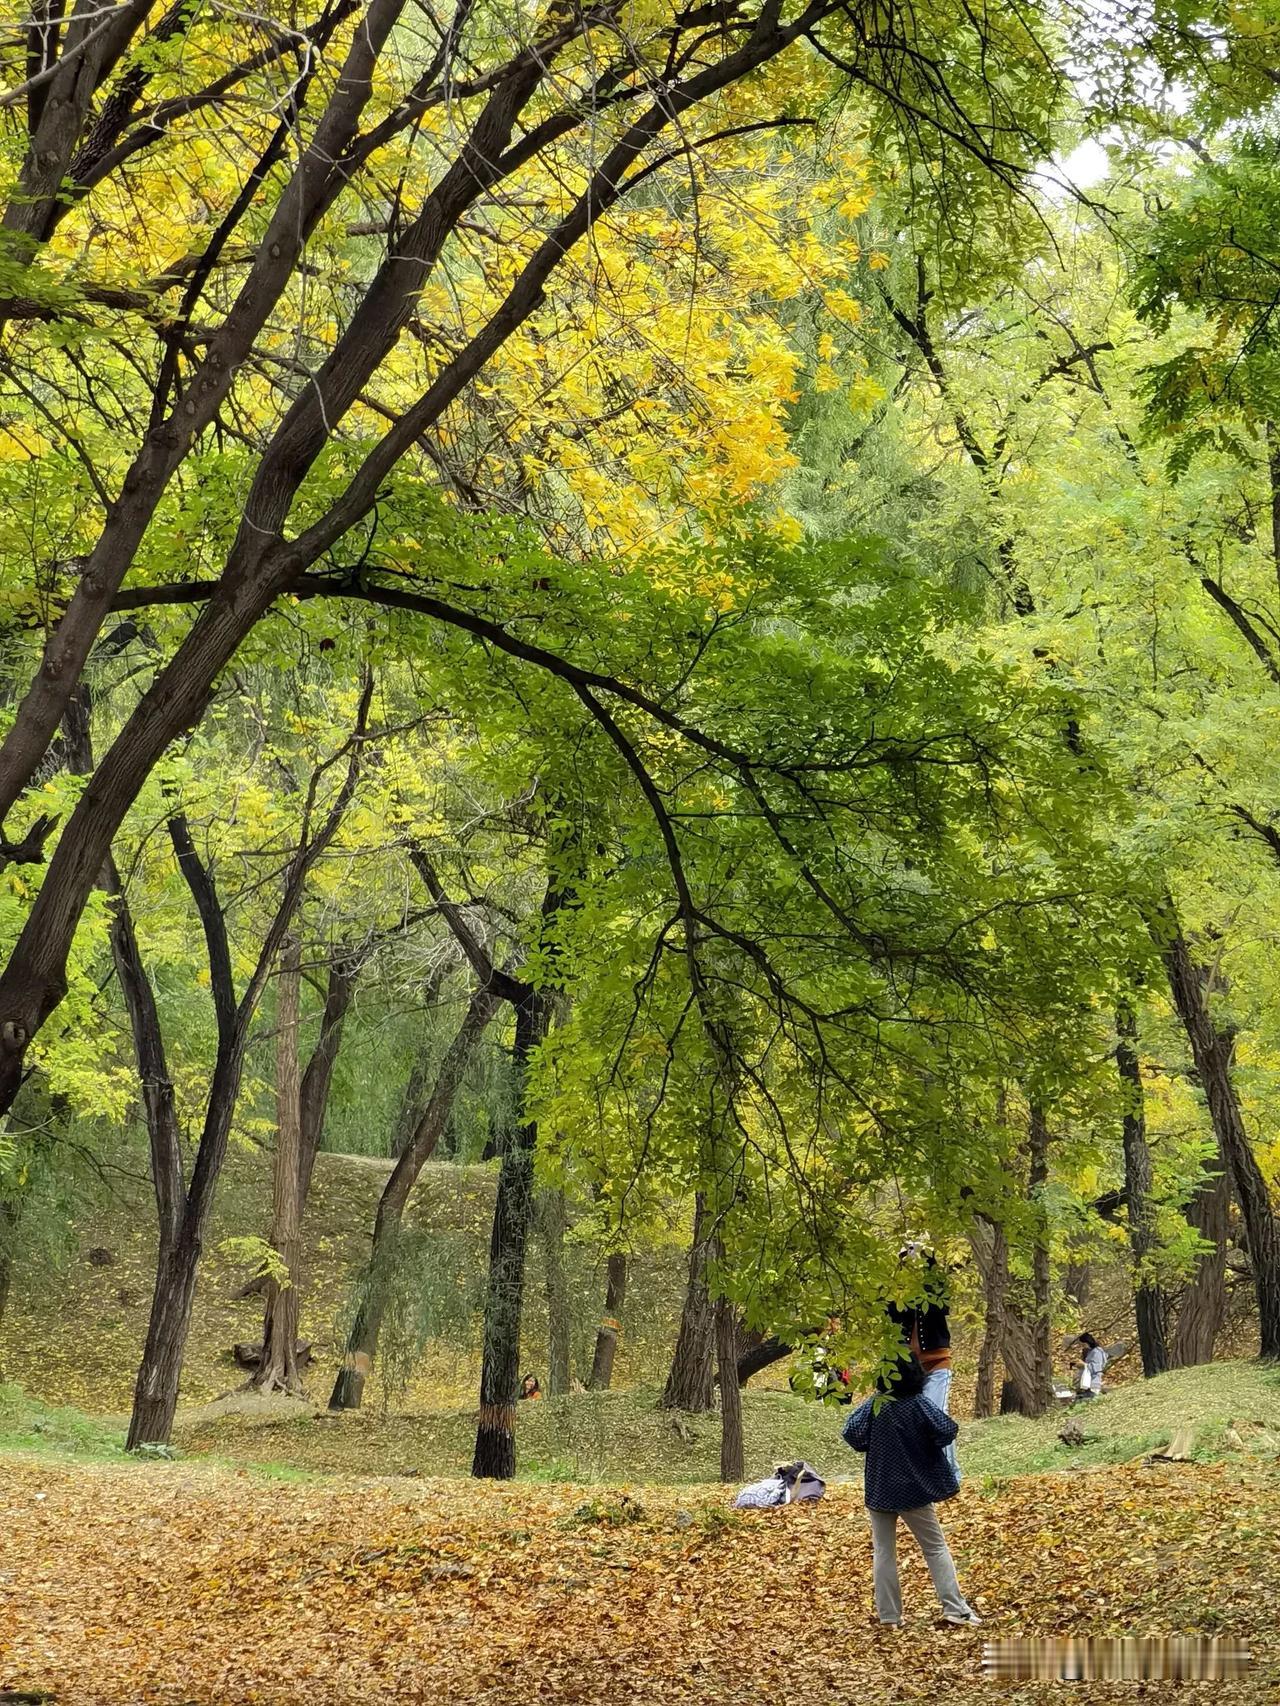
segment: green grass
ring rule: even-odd
[[[50,1406],[30,1397],[18,1386],[0,1383],[0,1451],[32,1451],[62,1455],[120,1457],[123,1453],[123,1434],[108,1423],[87,1416],[75,1408]]]
[[[1233,1422],[1260,1424],[1264,1431],[1245,1438],[1249,1454],[1268,1457],[1280,1449],[1280,1369],[1234,1361],[1171,1373],[1153,1381],[1135,1381],[1096,1401],[1033,1420],[1013,1416],[963,1424],[959,1448],[967,1476],[978,1481],[1046,1471],[1081,1470],[1125,1461],[1166,1444],[1182,1426],[1194,1428],[1196,1456],[1206,1462],[1234,1455],[1223,1431]],[[519,1408],[518,1473],[530,1480],[646,1484],[714,1481],[719,1474],[719,1423],[715,1415],[676,1418],[657,1408],[655,1390],[583,1394]],[[235,1415],[181,1425],[178,1438],[185,1450],[237,1463],[269,1460],[327,1473],[465,1475],[469,1468],[474,1435],[470,1409],[398,1415],[371,1410],[329,1420],[303,1411],[282,1418]],[[861,1462],[839,1438],[843,1414],[776,1391],[747,1392],[743,1395],[747,1475],[762,1475],[777,1461],[803,1456],[831,1479],[857,1479]],[[1083,1427],[1085,1444],[1069,1448],[1057,1437],[1068,1417]]]
[[[1280,1456],[1280,1367],[1225,1361],[1119,1387],[1101,1400],[1033,1420],[1014,1416],[961,1424],[960,1452],[967,1477],[978,1484],[1038,1472],[1080,1471],[1128,1461],[1167,1443],[1180,1428],[1192,1428],[1196,1459],[1205,1463],[1241,1455],[1240,1447],[1223,1437],[1231,1424],[1258,1424],[1243,1429],[1244,1455],[1266,1459]],[[394,1414],[377,1407],[335,1417],[300,1406],[180,1418],[174,1442],[182,1454],[281,1480],[307,1480],[323,1475],[464,1476],[470,1471],[475,1415],[470,1408]],[[658,1409],[654,1388],[547,1399],[518,1409],[518,1474],[525,1481],[647,1485],[713,1482],[719,1475],[718,1416],[676,1416]],[[775,1462],[803,1456],[831,1480],[858,1480],[861,1462],[839,1439],[843,1414],[780,1392],[748,1390],[744,1395],[747,1476],[764,1475]],[[73,1409],[49,1407],[6,1385],[0,1388],[0,1449],[118,1457],[120,1432]],[[1057,1436],[1068,1418],[1081,1424],[1085,1443],[1066,1447]]]
[[[719,1422],[716,1414],[677,1417],[658,1409],[655,1388],[551,1398],[518,1408],[517,1446],[520,1478],[545,1482],[664,1484],[715,1481],[719,1474]],[[329,1473],[449,1476],[468,1474],[474,1445],[474,1412],[470,1409],[398,1414],[372,1409],[331,1418],[302,1409],[287,1415],[232,1414],[180,1421],[175,1438],[184,1451],[240,1464],[268,1461]],[[827,1461],[836,1475],[856,1473],[857,1463],[839,1440],[840,1415],[783,1392],[746,1392],[743,1400],[749,1474],[764,1474],[775,1462],[798,1456]]]
[[[145,1179],[125,1172],[108,1199],[78,1211],[74,1234],[55,1257],[28,1249],[16,1263],[9,1306],[0,1324],[0,1382],[11,1381],[48,1403],[118,1418],[129,1406],[146,1330],[154,1278],[156,1213]],[[410,1200],[404,1246],[403,1295],[389,1313],[367,1398],[378,1403],[392,1386],[397,1407],[427,1408],[466,1404],[478,1386],[483,1295],[496,1175],[494,1167],[428,1163]],[[262,1300],[238,1295],[248,1269],[220,1249],[225,1239],[261,1232],[271,1203],[271,1156],[236,1148],[227,1156],[207,1234],[182,1377],[183,1404],[211,1402],[244,1383],[231,1346],[262,1337]],[[318,1159],[305,1217],[300,1277],[301,1335],[313,1345],[312,1387],[322,1400],[338,1366],[358,1276],[367,1258],[374,1211],[391,1162],[323,1153]],[[620,1382],[653,1378],[675,1338],[684,1284],[685,1248],[679,1237],[668,1248],[639,1255],[632,1261],[632,1301],[616,1367]],[[588,1366],[605,1285],[600,1253],[571,1239],[565,1256],[573,1286],[575,1353],[579,1368]],[[532,1243],[524,1331],[530,1367],[546,1368],[546,1313],[542,1249],[536,1236]],[[125,1151],[133,1172],[146,1163]]]
[[[1038,1420],[1009,1416],[963,1426],[959,1445],[967,1472],[980,1476],[1001,1477],[1048,1470],[1081,1469],[1128,1461],[1167,1443],[1179,1428],[1194,1429],[1196,1458],[1210,1462],[1231,1454],[1222,1433],[1233,1422],[1259,1423],[1267,1431],[1250,1442],[1258,1453],[1268,1455],[1280,1444],[1280,1367],[1247,1362],[1221,1362],[1173,1372],[1150,1380],[1133,1380],[1095,1401],[1078,1404]],[[1057,1436],[1068,1418],[1080,1424],[1086,1443],[1077,1447],[1064,1446]]]

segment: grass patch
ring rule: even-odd
[[[32,1398],[16,1385],[0,1383],[0,1450],[14,1450],[96,1457],[118,1457],[123,1455],[123,1435],[109,1424],[89,1417],[71,1407],[54,1407]]]
[[[519,1406],[517,1429],[518,1476],[528,1481],[651,1485],[715,1482],[719,1473],[719,1416],[676,1416],[657,1407],[657,1389],[581,1394]],[[471,1409],[398,1415],[369,1410],[333,1417],[305,1413],[277,1419],[238,1414],[180,1422],[175,1439],[185,1452],[241,1464],[272,1460],[326,1473],[455,1476],[469,1475],[474,1443],[474,1413]],[[749,1474],[764,1474],[775,1462],[798,1456],[828,1463],[831,1476],[857,1474],[857,1463],[838,1438],[841,1415],[783,1392],[744,1393],[744,1420]]]
[[[1194,1428],[1197,1458],[1205,1463],[1241,1455],[1225,1435],[1231,1422],[1259,1423],[1263,1432],[1245,1434],[1246,1455],[1269,1457],[1280,1440],[1280,1369],[1238,1361],[1179,1371],[1116,1389],[1101,1400],[1037,1418],[1007,1417],[963,1424],[959,1449],[966,1474],[978,1487],[1029,1473],[1077,1471],[1127,1462],[1168,1442],[1183,1426]],[[518,1409],[517,1429],[518,1477],[526,1481],[639,1486],[713,1482],[719,1475],[719,1416],[675,1416],[658,1408],[656,1388],[549,1398]],[[372,1409],[333,1418],[303,1412],[280,1419],[237,1414],[180,1423],[176,1438],[183,1451],[244,1465],[268,1461],[318,1473],[466,1476],[474,1445],[474,1411],[467,1409],[396,1415]],[[829,1481],[860,1480],[861,1460],[839,1438],[845,1411],[830,1410],[779,1391],[746,1391],[743,1404],[747,1477],[764,1474],[778,1461],[801,1457],[815,1464]],[[1064,1446],[1057,1437],[1067,1419],[1079,1421],[1086,1438],[1081,1446]]]
[[[156,1216],[146,1179],[122,1175],[109,1199],[78,1212],[74,1236],[55,1258],[32,1251],[16,1263],[10,1304],[0,1323],[0,1377],[53,1404],[116,1417],[128,1410],[145,1336],[155,1272]],[[396,1405],[417,1409],[467,1405],[479,1385],[482,1287],[475,1280],[486,1272],[496,1168],[428,1162],[411,1197],[406,1219],[405,1289],[421,1303],[421,1321],[391,1311],[365,1401],[382,1402],[390,1375]],[[300,1274],[301,1336],[313,1343],[315,1396],[323,1398],[339,1362],[358,1277],[367,1258],[374,1211],[392,1162],[322,1152],[318,1159],[304,1219]],[[182,1376],[183,1403],[206,1404],[242,1384],[245,1375],[232,1358],[233,1344],[262,1337],[262,1300],[238,1295],[248,1270],[219,1250],[224,1239],[260,1230],[271,1203],[271,1156],[236,1148],[226,1157],[207,1234]],[[678,1243],[632,1260],[633,1293],[615,1371],[621,1384],[654,1379],[674,1343],[684,1285],[685,1249]],[[588,1367],[604,1284],[603,1259],[569,1241],[578,1368]],[[531,1367],[545,1372],[547,1331],[544,1287],[530,1283],[523,1332]],[[542,1250],[535,1236],[530,1255],[531,1280],[541,1272]]]
[[[1280,1438],[1280,1368],[1249,1362],[1221,1362],[1127,1383],[1096,1401],[1075,1405],[1035,1420],[1011,1415],[963,1426],[959,1446],[966,1469],[976,1476],[998,1478],[1050,1470],[1095,1468],[1126,1462],[1166,1445],[1181,1427],[1194,1430],[1196,1460],[1209,1462],[1232,1456],[1233,1449],[1223,1436],[1232,1422],[1260,1423],[1266,1434],[1258,1437],[1258,1452],[1268,1454],[1267,1436]],[[1068,1419],[1078,1422],[1086,1438],[1081,1446],[1064,1446],[1057,1436]]]

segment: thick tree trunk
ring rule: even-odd
[[[1220,1156],[1215,1156],[1217,1170],[1200,1187],[1185,1211],[1188,1222],[1208,1246],[1199,1259],[1195,1271],[1182,1296],[1171,1346],[1172,1367],[1196,1366],[1211,1362],[1227,1311],[1226,1262],[1231,1200],[1230,1180]]]
[[[474,1049],[500,1005],[500,997],[490,986],[482,986],[472,995],[464,1020],[443,1058],[430,1099],[421,1114],[410,1143],[403,1150],[385,1186],[375,1215],[369,1269],[348,1338],[343,1362],[329,1400],[330,1409],[359,1409],[374,1362],[394,1272],[396,1250],[406,1204],[423,1166],[435,1150]]]
[[[1053,1383],[1052,1326],[1052,1295],[1048,1211],[1046,1195],[1049,1167],[1050,1134],[1043,1107],[1033,1102],[1029,1112],[1029,1154],[1028,1183],[1029,1195],[1037,1210],[1032,1257],[1034,1375],[1039,1396],[1039,1414],[1047,1407]]]
[[[548,1318],[548,1390],[553,1395],[565,1395],[570,1391],[572,1322],[564,1260],[564,1240],[567,1227],[567,1210],[563,1190],[549,1189],[541,1193],[538,1203],[538,1219],[544,1252],[544,1271]]]
[[[301,1311],[299,1297],[302,1206],[303,1143],[299,1051],[301,958],[299,941],[291,936],[282,947],[279,965],[277,1017],[277,1137],[273,1171],[273,1206],[271,1243],[285,1271],[283,1278],[269,1277],[266,1292],[262,1357],[251,1386],[264,1392],[282,1391],[300,1396],[303,1387],[295,1356]]]
[[[627,1283],[627,1256],[622,1252],[613,1252],[608,1257],[605,1301],[603,1315],[598,1329],[589,1386],[590,1390],[608,1390],[611,1384],[617,1347],[621,1333]]]
[[[185,1215],[177,1238],[171,1241],[162,1233],[147,1336],[136,1380],[133,1405],[125,1448],[133,1451],[139,1444],[168,1442],[178,1402],[182,1367],[196,1287],[201,1241],[196,1217]]]
[[[1247,1239],[1258,1309],[1261,1356],[1280,1359],[1280,1224],[1247,1133],[1232,1074],[1235,1028],[1216,1019],[1211,1009],[1212,971],[1196,962],[1178,922],[1172,899],[1167,899],[1155,925],[1176,1010],[1188,1038],[1197,1073],[1240,1209]]]
[[[1034,1417],[1044,1414],[1050,1402],[1050,1387],[1041,1381],[1041,1357],[1038,1350],[1037,1324],[1034,1319],[1029,1321],[1017,1307],[1006,1301],[1001,1349],[1005,1373],[999,1405],[1000,1413],[1016,1413]]]
[[[528,1238],[534,1215],[533,1169],[537,1132],[536,1123],[518,1114],[519,1122],[503,1146],[491,1239],[479,1418],[472,1468],[475,1478],[511,1479],[515,1472],[515,1410],[519,1378],[520,1329]],[[532,1054],[547,1034],[552,1002],[547,992],[529,988],[517,1005],[513,1059],[519,1104],[523,1108],[528,1065]]]
[[[1151,1260],[1156,1247],[1152,1185],[1152,1161],[1147,1139],[1144,1094],[1137,1048],[1137,1024],[1134,1009],[1127,1002],[1118,1009],[1116,1020],[1117,1041],[1116,1058],[1123,1096],[1122,1127],[1129,1237],[1135,1276],[1135,1314],[1143,1373],[1148,1378],[1164,1372],[1171,1366],[1167,1337],[1167,1298],[1151,1274]]]
[[[346,1018],[353,998],[361,961],[358,957],[339,948],[331,961],[318,1039],[302,1076],[299,1093],[299,1112],[301,1136],[300,1198],[304,1210],[307,1202],[315,1160],[322,1142],[333,1077]]]
[[[720,1478],[722,1482],[738,1483],[744,1479],[745,1459],[741,1391],[738,1380],[737,1333],[736,1311],[730,1300],[722,1296],[717,1299],[714,1308],[715,1331],[721,1414]]]
[[[688,1268],[688,1278],[679,1331],[669,1374],[660,1403],[661,1407],[692,1412],[705,1412],[713,1407],[714,1373],[714,1328],[713,1311],[706,1284],[705,1271],[709,1253],[706,1204],[699,1192],[695,1200],[695,1218]]]
[[[996,1220],[984,1222],[989,1234],[988,1241],[973,1240],[983,1278],[984,1300],[984,1331],[979,1353],[974,1401],[974,1417],[981,1418],[994,1415],[996,1406],[995,1379],[1005,1334],[1006,1299],[1008,1283],[1008,1246],[1003,1226]]]

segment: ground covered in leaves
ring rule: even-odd
[[[906,1560],[907,1631],[895,1639],[871,1625],[869,1548],[857,1489],[837,1486],[821,1505],[736,1515],[723,1488],[610,1491],[389,1478],[288,1484],[193,1463],[110,1464],[10,1456],[0,1472],[0,1689],[46,1691],[58,1706],[342,1706],[357,1702],[689,1702],[811,1706],[812,1701],[1061,1700],[1061,1685],[985,1683],[980,1672],[984,1637],[1036,1633],[1196,1633],[1249,1638],[1256,1660],[1249,1677],[1213,1685],[1221,1706],[1261,1706],[1280,1684],[1275,1608],[1280,1599],[1280,1478],[1265,1464],[1176,1465],[1021,1478],[990,1494],[970,1484],[945,1515],[965,1584],[989,1621],[981,1632],[938,1628],[918,1559]],[[1072,1697],[1102,1702],[1170,1697],[1174,1684],[1078,1684]]]

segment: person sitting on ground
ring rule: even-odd
[[[958,1433],[958,1425],[924,1396],[925,1373],[918,1359],[912,1355],[892,1377],[877,1382],[877,1391],[852,1413],[842,1433],[847,1444],[866,1455],[864,1494],[872,1533],[875,1610],[882,1625],[901,1628],[902,1606],[897,1560],[897,1530],[900,1519],[913,1535],[925,1559],[946,1620],[955,1625],[977,1625],[982,1621],[964,1598],[934,1505],[958,1492],[958,1478],[944,1451]]]
[[[522,1379],[519,1395],[519,1400],[532,1400],[541,1399],[543,1395],[537,1377],[531,1373],[527,1373]]]
[[[1076,1372],[1074,1386],[1077,1397],[1090,1399],[1103,1395],[1103,1374],[1110,1360],[1109,1352],[1100,1346],[1092,1334],[1086,1332],[1079,1335],[1077,1341],[1082,1353],[1075,1366]]]

